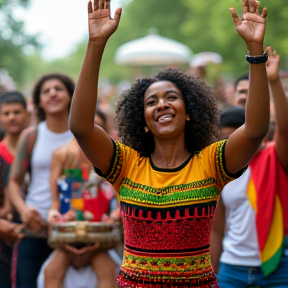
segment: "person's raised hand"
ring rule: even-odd
[[[110,36],[115,32],[118,26],[121,16],[122,9],[118,8],[115,12],[114,19],[111,19],[110,14],[110,0],[94,0],[94,3],[90,0],[88,4],[88,8],[89,30],[89,39],[92,41],[107,41]]]
[[[271,46],[270,46],[266,48],[266,50],[268,54],[268,61],[266,67],[267,73],[267,77],[269,82],[273,82],[279,79],[279,64],[280,58],[275,49],[274,51]]]
[[[257,44],[263,45],[266,24],[267,8],[263,8],[260,15],[260,2],[255,0],[243,0],[242,4],[243,12],[242,18],[240,20],[234,8],[230,8],[236,30],[238,34],[242,37],[248,47],[252,45]]]

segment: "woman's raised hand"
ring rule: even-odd
[[[263,8],[261,15],[259,8],[261,2],[254,0],[243,0],[242,4],[243,10],[243,14],[241,20],[239,18],[234,9],[235,8],[230,8],[236,30],[243,39],[246,42],[247,46],[257,44],[263,45],[265,30],[266,21],[265,19],[267,15],[267,8]]]
[[[267,46],[266,50],[268,54],[268,61],[266,67],[267,72],[267,76],[268,80],[270,83],[275,81],[279,79],[279,67],[280,57],[277,53],[275,49],[274,51],[271,46]]]
[[[90,0],[88,4],[89,29],[89,39],[93,41],[99,40],[102,41],[107,41],[110,36],[115,32],[118,26],[120,20],[122,9],[120,8],[117,9],[114,16],[114,19],[111,19],[110,14],[110,0],[94,0],[94,5],[91,0]]]

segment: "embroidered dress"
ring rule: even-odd
[[[139,287],[178,287],[219,287],[211,266],[209,253],[211,224],[215,209],[217,198],[224,185],[235,178],[225,172],[223,155],[225,141],[212,144],[195,155],[190,156],[180,167],[173,169],[160,169],[154,166],[150,158],[146,157],[140,157],[138,152],[118,142],[114,143],[115,148],[110,170],[105,177],[112,184],[117,192],[121,207],[125,237],[123,262],[118,279],[118,288]],[[101,175],[100,171],[95,167],[96,172]]]

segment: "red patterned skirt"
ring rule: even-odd
[[[121,270],[117,280],[118,288],[193,288],[219,288],[219,285],[215,276],[214,273],[204,276],[200,278],[188,279],[149,279],[148,277],[144,277],[138,276],[138,277],[130,275],[122,271]],[[177,277],[175,272],[175,278]]]

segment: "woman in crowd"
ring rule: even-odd
[[[96,168],[97,173],[112,183],[119,197],[124,228],[124,257],[118,280],[118,287],[219,287],[211,266],[209,252],[211,222],[215,209],[217,198],[224,185],[241,174],[244,168],[257,150],[262,139],[267,132],[269,120],[269,94],[265,64],[267,57],[263,50],[266,8],[259,14],[259,3],[253,0],[243,0],[243,16],[240,21],[233,8],[231,12],[236,30],[246,43],[249,53],[246,57],[250,64],[250,85],[245,125],[235,131],[227,141],[216,142],[217,121],[216,104],[210,88],[204,81],[190,77],[176,70],[169,70],[159,73],[156,77],[137,80],[135,84],[123,94],[117,108],[117,123],[121,142],[113,141],[104,130],[94,124],[93,118],[97,100],[97,91],[100,65],[105,46],[109,38],[117,29],[121,15],[121,8],[116,10],[114,19],[110,19],[110,0],[94,0],[94,6],[90,0],[88,5],[89,25],[89,40],[86,53],[74,95],[70,118],[70,128],[88,158]]]

